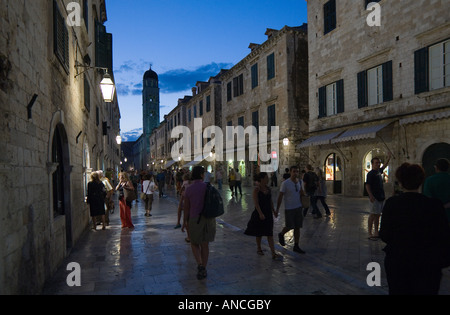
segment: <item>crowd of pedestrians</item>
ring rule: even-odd
[[[425,173],[421,165],[404,163],[396,170],[395,177],[399,186],[393,196],[386,200],[383,182],[384,171],[392,157],[390,153],[385,162],[375,156],[371,161],[372,169],[367,175],[365,186],[370,204],[367,229],[369,240],[375,241],[380,239],[386,243],[385,252],[385,265],[390,294],[438,294],[442,268],[450,266],[450,162],[446,159],[439,159],[435,165],[436,174],[425,179]],[[224,172],[220,167],[216,170],[214,178],[200,166],[196,166],[191,172],[183,169],[173,173],[165,170],[157,173],[145,173],[140,177],[123,172],[119,174],[119,181],[114,190],[109,179],[100,171],[92,173],[91,181],[88,185],[87,197],[94,230],[100,219],[104,229],[109,223],[108,214],[114,210],[114,203],[112,197],[115,191],[119,192],[120,217],[123,228],[134,228],[131,218],[132,201],[138,201],[137,191],[140,183],[140,199],[145,202],[145,216],[152,216],[151,212],[154,195],[158,191],[160,199],[165,197],[164,189],[175,187],[179,200],[175,228],[187,233],[185,240],[190,244],[197,266],[197,279],[207,278],[207,268],[209,257],[209,243],[214,241],[216,228],[215,218],[206,218],[202,214],[207,184],[215,182],[222,191]],[[306,254],[300,247],[300,231],[303,226],[303,219],[308,213],[309,207],[314,218],[322,218],[318,205],[319,200],[325,212],[325,216],[331,216],[331,210],[326,202],[327,192],[326,181],[321,169],[308,164],[301,172],[297,165],[286,169],[282,177],[281,184],[276,202],[272,200],[272,187],[278,187],[276,173],[269,174],[262,172],[255,175],[252,197],[254,209],[249,219],[244,233],[256,238],[256,255],[265,256],[261,243],[266,236],[273,260],[281,260],[282,256],[274,250],[274,218],[279,218],[281,205],[284,201],[284,227],[277,233],[279,245],[286,246],[285,234],[293,229],[294,239],[293,251],[300,254]],[[228,173],[228,181],[232,197],[242,195],[242,176],[238,169],[229,168]]]

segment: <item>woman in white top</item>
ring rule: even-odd
[[[148,196],[145,200],[145,207],[146,211],[145,216],[149,216],[148,217],[152,216],[150,213],[152,209],[153,198],[153,194],[155,190],[156,186],[154,182],[153,175],[145,175],[144,180],[142,184],[142,191]]]

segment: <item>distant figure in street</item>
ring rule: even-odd
[[[93,225],[93,229],[96,230],[96,216],[101,216],[103,227],[102,229],[105,230],[106,226],[105,217],[105,202],[106,190],[104,185],[101,181],[97,172],[93,172],[91,175],[91,181],[88,183],[87,202],[90,208],[90,216],[92,217]]]
[[[321,169],[317,167],[316,169],[316,173],[318,178],[318,183],[317,188],[312,199],[312,201],[311,205],[315,211],[314,210],[312,211],[316,213],[320,213],[320,212],[317,206],[317,201],[320,200],[322,205],[324,208],[327,218],[331,214],[330,210],[326,202],[327,192],[326,182],[323,176],[323,173]]]
[[[190,240],[191,248],[198,266],[197,267],[197,279],[201,280],[207,277],[207,273],[206,268],[208,263],[209,253],[209,242],[214,242],[216,231],[216,222],[215,218],[207,218],[201,215],[204,205],[207,184],[203,182],[204,172],[204,168],[201,166],[195,166],[192,172],[192,184],[186,188],[184,202],[184,227],[188,228]]]
[[[317,175],[313,170],[313,168],[309,163],[305,168],[305,173],[303,176],[304,189],[306,193],[306,195],[310,197],[309,198],[310,204],[312,208],[312,213],[315,219],[316,218],[321,218],[322,216],[316,204],[315,195],[317,188],[318,190],[318,185],[319,179]]]
[[[436,162],[435,167],[436,174],[433,175],[427,178],[424,183],[423,192],[426,196],[433,198],[439,199],[444,205],[449,223],[450,223],[450,176],[449,172],[450,162],[446,159],[442,158]]]
[[[234,194],[235,178],[235,176],[234,169],[231,169],[230,167],[229,176],[229,185],[231,192],[232,197]]]
[[[372,166],[372,170],[368,173],[365,186],[368,193],[371,205],[371,208],[368,220],[368,231],[370,240],[377,240],[379,237],[379,223],[384,203],[385,198],[385,194],[383,184],[383,173],[389,162],[391,157],[391,153],[389,153],[387,162],[381,168],[381,160],[377,157],[372,158],[371,162]]]
[[[235,194],[237,197],[237,193],[238,189],[241,196],[242,196],[242,189],[241,185],[242,181],[242,177],[239,171],[239,169],[236,169],[235,174]]]
[[[108,178],[104,176],[103,170],[98,170],[97,172],[99,176],[100,181],[104,184],[106,190],[105,203],[106,207],[105,212],[105,220],[107,227],[109,224],[109,211],[114,208],[114,201],[112,200],[112,196],[114,193],[114,189],[111,184]]]
[[[145,216],[149,217],[153,215],[151,215],[152,205],[154,198],[154,192],[156,188],[156,185],[154,181],[153,175],[148,174],[144,176],[144,179],[142,183],[142,192],[146,193],[147,198],[145,200],[145,212],[146,210]]]
[[[159,198],[164,197],[164,187],[166,179],[165,172],[161,171],[157,174],[156,178],[157,182],[157,183],[159,190]]]
[[[177,223],[174,229],[181,228],[183,233],[185,229],[186,228],[182,227],[181,222],[182,215],[184,212],[184,201],[186,189],[188,187],[191,185],[191,177],[190,173],[186,173],[183,177],[183,181],[180,192],[180,198],[177,211]],[[188,236],[185,238],[186,242],[190,242],[189,235],[189,231],[187,229],[187,234]],[[184,217],[183,220],[184,222]]]
[[[275,170],[273,173],[272,171],[271,178],[271,187],[275,186],[276,188],[277,186],[277,175]]]
[[[450,227],[447,222],[442,202],[437,199],[433,199],[419,193],[419,189],[425,178],[425,173],[421,165],[405,163],[396,170],[396,176],[403,189],[403,193],[388,199],[384,206],[381,222],[380,237],[386,243],[385,252],[385,267],[390,295],[437,295],[439,291],[441,278],[441,269],[450,266]]]
[[[134,187],[131,181],[130,181],[126,172],[121,172],[119,175],[119,183],[116,188],[119,192],[120,217],[122,225],[122,228],[134,228],[131,218],[131,205],[132,201],[126,200],[125,195],[125,190],[129,191],[134,190]]]
[[[274,206],[272,200],[272,196],[270,188],[267,185],[269,180],[268,173],[262,172],[255,176],[255,181],[259,182],[259,185],[255,186],[253,193],[253,201],[255,205],[255,209],[252,214],[244,234],[256,237],[257,251],[257,255],[265,255],[261,247],[261,241],[263,236],[267,236],[268,243],[274,260],[282,257],[275,252],[273,236],[273,223],[274,225],[273,215],[278,216],[278,215],[274,210]]]
[[[290,178],[289,178],[282,182],[277,202],[276,216],[278,216],[280,207],[284,197],[285,209],[285,226],[278,235],[279,241],[282,246],[285,246],[284,234],[293,229],[294,231],[294,245],[293,250],[298,253],[304,254],[305,252],[299,247],[300,229],[303,224],[303,218],[301,198],[301,183],[298,178],[299,174],[299,168],[293,165],[290,169]]]
[[[223,180],[223,172],[221,167],[219,167],[216,171],[216,177],[215,177],[218,187],[219,190],[222,190]]]
[[[289,168],[285,168],[285,173],[283,175],[283,180],[285,180],[289,178],[290,178],[291,174],[290,176],[290,170]]]

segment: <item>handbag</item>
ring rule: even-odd
[[[140,198],[145,201],[148,199],[147,193],[151,183],[149,183],[145,192],[143,192],[140,194]]]
[[[131,202],[136,199],[137,199],[136,196],[135,190],[128,189],[124,187],[124,196],[126,201]]]
[[[309,208],[310,206],[310,196],[306,195],[301,195],[301,199],[302,207],[305,208]]]

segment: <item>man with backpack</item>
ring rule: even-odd
[[[305,168],[305,172],[306,172],[303,177],[303,180],[306,194],[310,197],[310,204],[312,205],[313,209],[312,208],[312,213],[315,218],[320,218],[323,216],[322,215],[316,204],[313,199],[316,191],[318,187],[319,179],[317,175],[313,170],[313,168],[309,163]]]
[[[207,277],[207,273],[206,269],[209,256],[209,242],[214,242],[216,231],[216,224],[215,217],[208,217],[204,215],[205,197],[207,194],[208,188],[207,184],[203,182],[204,176],[204,168],[201,166],[195,166],[192,172],[192,184],[186,188],[184,198],[184,216],[183,229],[187,227],[189,232],[191,248],[198,266],[197,267],[197,279],[201,280]]]

